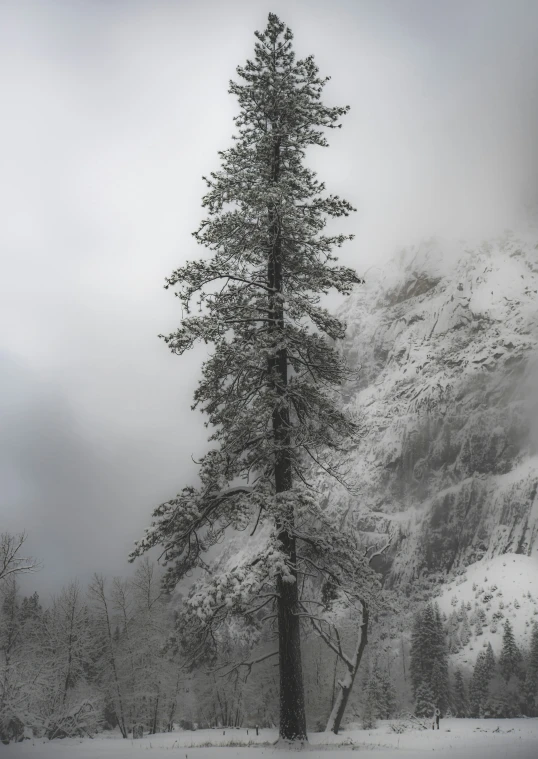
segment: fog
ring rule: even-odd
[[[179,326],[181,312],[171,292],[163,290],[164,278],[186,260],[201,255],[191,235],[202,218],[203,175],[218,168],[217,151],[230,146],[236,104],[226,90],[237,66],[253,54],[254,30],[264,28],[269,10],[278,14],[294,31],[297,56],[315,55],[322,76],[331,75],[324,98],[328,104],[352,106],[340,130],[329,132],[330,149],[313,149],[308,159],[333,192],[347,198],[359,211],[336,227],[357,237],[340,254],[361,273],[385,260],[398,247],[431,235],[485,237],[521,223],[525,205],[536,201],[538,110],[538,4],[532,1],[412,0],[245,2],[98,0],[4,1],[0,6],[0,92],[3,115],[0,125],[1,203],[0,346],[0,529],[29,531],[27,550],[43,561],[43,569],[23,584],[46,595],[77,576],[84,584],[95,570],[117,576],[130,571],[126,555],[149,521],[151,509],[194,479],[196,468],[191,459],[203,452],[206,434],[200,414],[189,410],[203,351],[177,358],[156,337]]]

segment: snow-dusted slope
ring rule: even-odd
[[[518,645],[528,651],[534,622],[538,623],[538,557],[510,554],[505,554],[491,559],[485,559],[468,567],[465,572],[446,585],[441,595],[435,599],[443,613],[449,616],[460,609],[463,602],[470,622],[470,639],[459,651],[452,653],[453,664],[470,667],[474,663],[479,652],[490,642],[496,657],[501,652],[503,627],[506,620],[510,621]],[[482,608],[485,618],[483,622],[478,621],[476,611]]]
[[[348,522],[370,539],[391,529],[399,535],[391,547],[389,582],[408,581],[425,569],[435,571],[449,570],[509,551],[529,555],[538,554],[538,358],[538,233],[519,240],[509,232],[503,238],[474,249],[430,242],[404,252],[387,267],[366,272],[367,284],[350,297],[340,312],[349,325],[344,349],[357,372],[357,380],[347,388],[347,406],[359,415],[364,431],[363,439],[349,454],[356,492],[353,496],[331,484],[327,492],[328,503],[338,501],[347,507]]]

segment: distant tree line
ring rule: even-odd
[[[411,640],[411,674],[414,702],[414,712],[417,717],[432,717],[437,707],[443,715],[450,714],[457,717],[486,717],[507,718],[519,716],[538,716],[538,625],[534,624],[529,650],[525,652],[518,647],[510,621],[506,619],[503,626],[502,646],[497,661],[490,642],[485,640],[467,682],[461,669],[455,669],[451,678],[449,671],[449,653],[455,653],[472,641],[470,623],[474,623],[476,639],[483,634],[484,617],[477,608],[470,617],[465,603],[449,616],[444,624],[438,605],[430,602],[415,614]]]

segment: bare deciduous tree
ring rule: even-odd
[[[27,538],[27,534],[24,531],[16,535],[6,532],[0,533],[0,581],[5,580],[8,576],[36,571],[39,567],[39,563],[34,558],[20,555],[20,551]]]

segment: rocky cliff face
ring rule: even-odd
[[[405,251],[382,270],[374,269],[366,274],[367,283],[342,306],[341,315],[349,324],[344,348],[357,375],[346,391],[346,406],[359,417],[364,433],[349,455],[354,495],[331,485],[326,502],[344,504],[348,526],[362,531],[366,540],[374,540],[389,530],[396,535],[387,558],[388,585],[411,580],[425,571],[447,571],[508,551],[527,555],[538,554],[538,232],[519,238],[508,232],[503,238],[469,250],[463,245],[442,245],[433,241]]]

